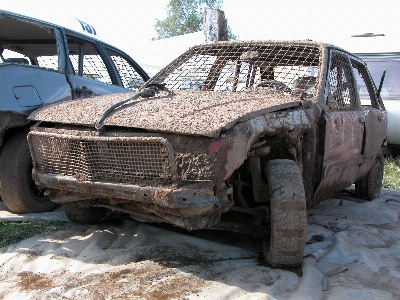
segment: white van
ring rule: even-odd
[[[349,35],[348,39],[341,41],[340,46],[362,58],[367,64],[371,75],[377,87],[379,87],[384,69],[386,72],[380,94],[386,108],[388,117],[387,140],[387,146],[385,150],[386,154],[400,154],[400,40],[399,35],[391,32],[378,32],[376,33],[366,33]],[[362,96],[363,90],[360,86],[360,92]]]

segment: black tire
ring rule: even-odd
[[[72,221],[81,224],[93,224],[97,223],[105,217],[108,211],[108,208],[98,207],[83,207],[76,203],[64,203],[63,206],[65,212],[68,218]]]
[[[271,217],[271,229],[270,238],[264,241],[264,251],[263,249],[264,258],[268,263],[274,266],[294,266],[299,265],[302,261],[306,240],[307,215],[306,214],[306,202],[302,176],[298,167],[294,161],[285,159],[278,159],[267,162],[265,168],[265,173],[267,177],[270,195]]]
[[[45,196],[42,191],[36,185],[32,178],[32,161],[27,140],[27,135],[28,131],[25,130],[17,133],[8,140],[0,156],[0,195],[5,205],[14,213],[36,213],[52,211],[59,205],[50,201],[50,198]]]
[[[383,148],[377,155],[375,160],[369,171],[365,176],[355,183],[355,190],[357,198],[368,200],[372,200],[379,197],[382,186],[382,182],[384,170],[384,159]]]

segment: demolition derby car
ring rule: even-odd
[[[357,197],[371,200],[379,196],[383,172],[383,147],[386,135],[387,118],[379,93],[362,60],[334,46],[310,41],[268,41],[234,42],[230,41],[200,45],[190,49],[163,69],[136,93],[104,95],[89,99],[51,104],[32,113],[29,118],[40,122],[31,128],[28,139],[33,161],[33,179],[55,203],[62,203],[68,217],[75,222],[93,223],[102,219],[109,210],[130,214],[134,219],[145,222],[166,222],[191,230],[214,228],[249,232],[259,228],[263,232],[265,260],[275,266],[298,265],[302,260],[306,239],[306,209],[355,183]]]

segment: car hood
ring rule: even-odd
[[[218,137],[221,131],[229,129],[236,123],[245,121],[251,118],[270,112],[300,105],[300,101],[292,96],[279,93],[243,92],[183,91],[174,91],[173,94],[162,92],[151,98],[140,98],[136,101],[128,102],[111,111],[103,121],[104,126],[117,126],[139,128],[151,131]],[[117,103],[131,98],[135,93],[123,93],[98,96],[81,100],[67,101],[51,104],[35,111],[27,118],[31,120],[68,124],[75,124],[89,126],[93,126],[108,108]]]

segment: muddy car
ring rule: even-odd
[[[57,207],[56,203],[50,201],[43,191],[37,188],[31,177],[32,162],[26,138],[29,128],[32,124],[26,117],[34,110],[47,104],[72,99],[77,100],[96,95],[111,93],[131,92],[141,86],[149,77],[137,63],[124,52],[91,36],[43,21],[5,11],[0,10],[0,162],[0,197],[9,209],[16,213],[26,213],[50,211]],[[86,23],[86,32],[93,32]]]
[[[134,219],[145,222],[165,222],[191,230],[210,228],[262,233],[265,260],[275,266],[298,265],[302,260],[306,239],[306,209],[355,183],[357,197],[371,200],[379,196],[383,172],[382,146],[385,142],[387,119],[382,101],[363,61],[334,46],[308,41],[217,42],[193,47],[162,70],[135,94],[112,94],[78,102],[65,102],[47,106],[32,113],[29,118],[40,122],[31,128],[28,141],[34,164],[33,177],[39,188],[45,188],[52,201],[63,204],[68,217],[75,222],[92,223],[102,220],[109,210],[128,214]],[[369,105],[361,106],[359,86],[366,86],[369,97]]]

